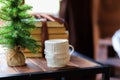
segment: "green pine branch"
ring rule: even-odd
[[[41,46],[37,42],[31,35],[30,31],[36,28],[34,24],[35,24],[34,20],[35,18],[26,12],[29,10],[31,10],[32,7],[28,5],[24,4],[22,4],[23,0],[0,0],[0,3],[4,4],[3,5],[0,9],[0,18],[4,21],[6,21],[5,26],[4,24],[1,28],[0,26],[0,44],[4,44],[8,47],[11,48],[15,48],[17,46],[21,46],[22,48],[26,48],[30,50],[33,53],[38,53],[39,50]]]

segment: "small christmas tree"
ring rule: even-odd
[[[31,9],[32,7],[26,4],[23,4],[23,0],[0,0],[0,2],[2,5],[1,9],[0,10],[0,17],[1,19],[5,24],[0,27],[0,42],[1,44],[5,44],[5,46],[9,47],[7,48],[13,49],[18,52],[15,53],[21,53],[20,50],[21,48],[25,48],[29,49],[32,53],[37,53],[39,51],[40,45],[36,43],[38,42],[32,38],[30,31],[34,29],[35,28],[34,21],[34,17],[27,13],[27,11]]]

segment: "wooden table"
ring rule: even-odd
[[[64,77],[65,79],[66,75],[68,78],[68,76],[77,77],[84,75],[95,74],[102,73],[103,80],[109,80],[109,67],[101,64],[92,60],[87,57],[80,54],[79,55],[75,53],[75,54],[71,56],[71,59],[68,65],[62,68],[51,68],[47,67],[47,63],[45,59],[43,58],[27,58],[26,61],[26,66],[20,67],[11,67],[7,66],[5,58],[5,55],[0,55],[0,80],[37,80],[49,78],[55,78],[59,77],[63,78]]]

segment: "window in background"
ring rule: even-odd
[[[25,4],[28,4],[32,6],[33,7],[31,11],[29,12],[32,13],[43,13],[50,14],[57,17],[59,14],[60,4],[60,0],[25,0]]]

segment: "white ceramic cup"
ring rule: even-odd
[[[69,44],[67,39],[53,39],[49,40],[46,40],[45,43],[45,50],[44,50],[46,61],[47,59],[47,66],[50,67],[63,67],[67,65],[70,59],[71,54],[75,51],[74,50],[73,46]],[[71,51],[70,49],[71,47]]]

